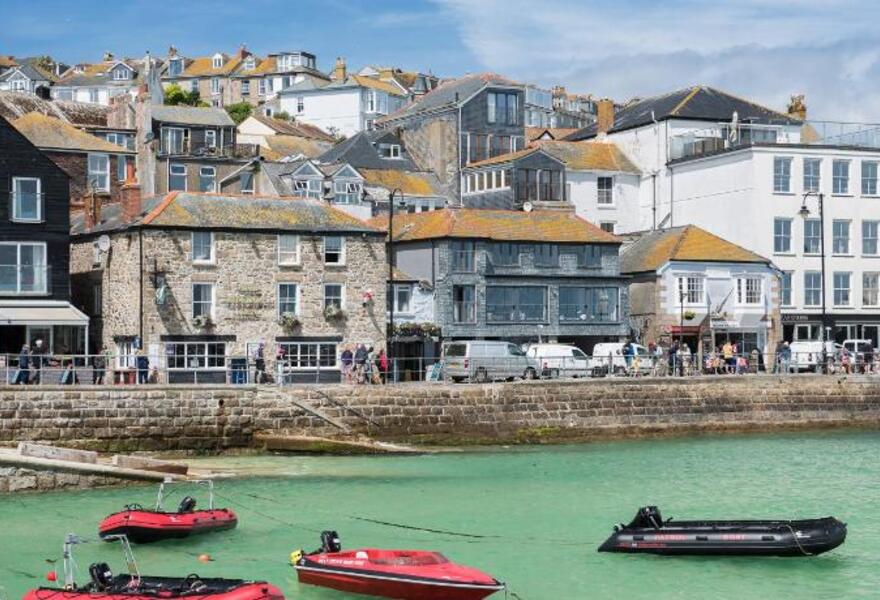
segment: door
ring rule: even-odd
[[[878,341],[880,341],[880,325],[862,325],[862,339],[870,340],[873,348],[878,348]]]
[[[40,341],[46,353],[51,353],[53,348],[52,331],[52,326],[28,326],[27,337],[27,342],[33,351],[38,340]]]

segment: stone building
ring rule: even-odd
[[[633,329],[641,343],[657,342],[666,347],[674,340],[684,341],[692,351],[707,352],[729,340],[747,354],[756,349],[767,357],[773,354],[776,345],[782,338],[779,273],[770,260],[695,226],[682,226],[627,236],[632,240],[621,252],[621,272],[630,277],[630,317]]]
[[[627,288],[625,278],[620,275],[618,255],[621,240],[575,215],[572,210],[543,210],[531,212],[484,209],[447,208],[428,212],[395,215],[393,225],[393,256],[396,267],[409,276],[408,283],[425,281],[434,293],[434,324],[439,326],[443,339],[498,339],[521,343],[543,340],[576,344],[588,352],[596,342],[616,340],[629,334]],[[387,229],[387,216],[370,219],[369,224]]]
[[[170,381],[226,382],[231,368],[245,358],[253,360],[261,343],[270,372],[287,381],[339,381],[342,346],[358,343],[380,347],[385,339],[385,253],[382,232],[320,201],[177,192],[141,200],[137,185],[128,185],[121,204],[104,207],[98,215],[88,210],[74,218],[71,266],[75,298],[94,318],[94,347],[102,345],[120,356],[115,368],[131,368],[134,352],[141,347]],[[107,252],[97,241],[107,235]]]

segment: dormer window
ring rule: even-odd
[[[378,149],[379,154],[383,158],[390,158],[395,159],[401,157],[401,146],[398,144],[379,144]]]
[[[180,58],[174,58],[169,61],[168,74],[170,76],[178,76],[182,73],[183,69],[183,60]]]
[[[222,67],[223,65],[223,59],[222,55],[218,54],[215,54],[212,59],[212,68],[217,69]]]
[[[113,70],[113,80],[126,80],[130,79],[130,71],[124,67],[120,66]]]
[[[244,62],[244,69],[247,70],[253,70],[255,67],[255,59],[252,57],[248,57]]]

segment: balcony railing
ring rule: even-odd
[[[159,153],[160,155],[181,156],[197,156],[227,158],[256,158],[259,154],[259,145],[253,144],[229,144],[221,146],[217,145],[200,144],[196,144],[186,141],[187,142],[174,144],[166,143],[162,145]]]
[[[521,322],[541,322],[546,320],[547,308],[546,304],[487,304],[487,322],[492,323]]]
[[[21,295],[47,295],[51,293],[51,267],[47,265],[30,265],[0,264],[0,296]]]
[[[798,144],[876,149],[880,149],[880,124],[819,121],[806,121],[799,125],[769,125],[721,123],[709,128],[693,131],[670,138],[670,160],[698,157],[757,144],[773,144],[783,145]]]

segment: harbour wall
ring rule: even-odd
[[[0,387],[0,445],[31,441],[110,452],[217,452],[234,449],[259,447],[266,436],[369,437],[380,440],[450,444],[579,441],[612,437],[670,435],[711,432],[833,427],[874,427],[880,425],[880,378],[851,376],[845,378],[818,376],[765,376],[544,381],[488,384],[405,384],[390,386],[307,385],[285,388],[264,386],[24,387]]]

